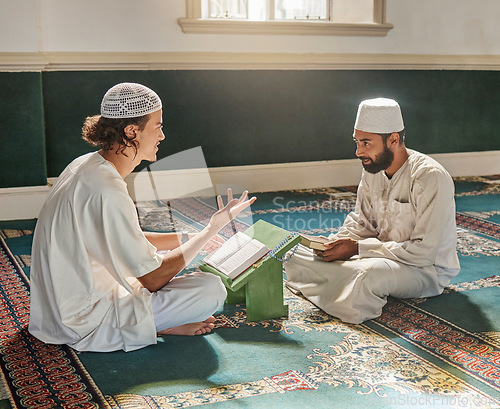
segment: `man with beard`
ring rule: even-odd
[[[364,101],[359,105],[353,137],[357,147],[356,155],[362,162],[364,168],[358,189],[355,210],[348,215],[338,232],[329,236],[325,251],[313,251],[302,246],[290,260],[284,264],[287,277],[287,285],[293,291],[300,293],[326,312],[347,322],[356,324],[380,316],[388,296],[406,298],[438,296],[460,270],[456,249],[457,237],[455,219],[454,185],[450,176],[442,166],[430,157],[405,147],[404,139],[404,125],[399,103],[383,97]]]

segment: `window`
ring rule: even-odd
[[[218,19],[222,18],[231,19],[248,19],[248,0],[208,0],[206,5],[208,9],[207,13],[210,19]]]
[[[185,33],[220,33],[247,34],[290,34],[313,35],[385,35],[393,26],[385,22],[385,0],[186,0],[187,17],[179,19],[179,23]]]
[[[321,0],[317,1],[313,0],[276,0],[269,3],[275,3],[270,5],[274,13],[274,20],[321,20],[325,21],[330,19],[329,4],[329,0]]]
[[[203,2],[202,5],[202,15],[204,14],[211,19],[244,19],[252,21],[289,20],[330,20],[329,5],[329,0],[267,0],[263,1],[233,0],[206,0],[205,5],[207,11],[203,14]]]

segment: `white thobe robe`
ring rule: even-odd
[[[47,343],[67,344],[78,350],[105,351],[122,350],[129,351],[157,342],[156,329],[151,306],[151,293],[141,285],[136,278],[149,273],[160,266],[162,257],[144,235],[140,228],[135,207],[127,191],[126,184],[114,167],[95,151],[77,158],[64,170],[51,190],[36,225],[32,250],[31,283],[31,306],[29,330],[34,336]]]
[[[302,247],[284,266],[290,288],[299,292],[326,312],[347,322],[358,323],[379,316],[389,295],[402,298],[427,297],[440,294],[453,277],[457,275],[460,269],[456,248],[457,237],[455,217],[454,186],[452,179],[443,167],[429,156],[408,149],[410,155],[402,167],[389,179],[383,171],[373,174],[364,171],[359,185],[355,210],[348,215],[338,233],[329,238],[351,238],[358,241],[360,255],[346,261],[324,262],[310,250]]]

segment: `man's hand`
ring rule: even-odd
[[[322,251],[315,251],[315,254],[321,257],[325,261],[347,260],[353,256],[358,254],[358,241],[348,238],[342,238],[330,242],[324,243],[327,249]]]
[[[222,229],[226,225],[237,217],[242,211],[256,201],[256,197],[252,197],[251,199],[247,199],[248,195],[248,191],[243,192],[239,199],[234,199],[231,188],[227,189],[228,202],[226,206],[224,206],[222,198],[219,194],[217,198],[217,202],[219,210],[213,215],[209,223],[210,227],[214,229],[216,233]]]
[[[218,232],[240,214],[240,213],[254,202],[256,197],[247,200],[248,192],[244,192],[239,199],[234,199],[232,193],[231,189],[228,189],[228,202],[225,207],[220,196],[216,199],[219,209],[211,218],[209,224],[200,233],[190,236],[188,241],[178,247],[178,235],[174,235],[177,246],[164,255],[161,266],[138,279],[143,286],[152,292],[156,291],[166,285],[170,280],[190,263],[202,249],[211,246],[216,247],[223,242],[222,238],[216,236]]]

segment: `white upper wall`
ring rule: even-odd
[[[497,22],[500,15],[500,0],[387,0],[386,21],[394,25],[386,37],[300,36],[272,35],[268,36],[204,34],[184,34],[176,20],[185,16],[185,0],[1,0],[0,5],[0,52],[223,52],[294,53],[413,54],[458,55],[500,55],[500,27]]]
[[[0,52],[34,52],[38,51],[38,26],[36,9],[34,0],[21,0],[17,1],[0,1]]]

